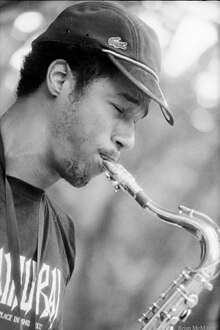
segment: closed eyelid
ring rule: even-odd
[[[120,104],[118,103],[120,102],[110,102],[113,107],[120,112],[124,119],[131,121],[136,124],[139,120],[144,118],[148,113],[149,103],[144,105],[136,105],[124,106]]]
[[[117,110],[122,113],[123,113],[127,110],[125,108],[117,103],[111,102],[110,104]]]

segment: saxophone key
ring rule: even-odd
[[[188,298],[186,294],[186,290],[184,289],[186,289],[184,285],[183,284],[179,285],[179,288],[178,286],[176,290],[186,299]]]
[[[197,305],[198,301],[198,295],[197,295],[193,293],[189,295],[186,294],[185,286],[181,284],[177,289],[178,292],[184,297],[186,306],[190,308],[192,308]]]
[[[198,295],[191,293],[193,294],[190,294],[187,298],[187,302],[186,300],[187,307],[192,308],[196,306],[198,302]]]
[[[152,303],[154,304],[147,309],[154,314],[158,311],[157,310],[161,309],[160,308],[156,303]]]
[[[201,281],[203,285],[208,291],[212,291],[213,287],[213,285],[209,282],[205,276],[206,275],[204,275],[200,273],[198,275],[200,276],[201,280]]]
[[[138,322],[142,324],[143,326],[146,325],[149,320],[146,316],[146,314],[143,314],[141,318],[138,319]]]
[[[170,320],[171,319],[171,315],[166,311],[162,311],[160,314],[160,320],[163,321],[166,319],[166,320]]]
[[[187,215],[192,216],[194,212],[194,210],[185,206],[181,205],[179,205],[179,208],[178,206],[180,214],[182,214],[182,213]]]
[[[170,325],[172,326],[176,325],[179,321],[179,317],[175,316],[172,316],[170,320]]]
[[[163,299],[166,299],[166,295],[167,294],[163,293],[159,296]]]
[[[183,270],[181,274],[182,274],[184,278],[188,280],[192,278],[191,277],[186,271],[187,270]]]
[[[155,303],[153,303],[153,307],[155,307],[157,309],[161,308]]]
[[[184,322],[185,322],[190,315],[191,313],[191,309],[188,308],[184,310],[182,314],[181,314],[179,319]]]
[[[180,284],[179,287],[180,291],[181,289],[183,293],[184,292],[185,294],[186,290],[186,289],[184,285],[182,284]]]

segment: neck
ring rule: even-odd
[[[50,141],[48,113],[48,108],[45,106],[46,102],[40,104],[39,99],[33,96],[30,98],[23,98],[15,103],[2,117],[0,123],[0,127],[4,146],[6,163],[6,171],[7,175],[13,176],[37,187],[44,190],[48,188],[52,185],[60,178],[51,165],[50,148]]]

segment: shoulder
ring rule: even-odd
[[[67,261],[69,265],[69,279],[72,274],[74,268],[76,248],[75,243],[75,228],[73,220],[71,216],[60,206],[50,197],[46,194],[44,196],[44,201],[47,214],[51,221],[53,221],[56,228],[56,230],[57,236],[60,241],[60,244],[62,244],[64,249]]]
[[[71,228],[69,229],[75,230],[74,227],[74,223],[72,218],[68,213],[67,211],[63,209],[60,205],[46,193],[44,195],[44,201],[45,205],[48,209],[48,212],[52,212],[55,219],[56,220],[59,222],[61,222],[63,226],[67,229],[69,227]]]

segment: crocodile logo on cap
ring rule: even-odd
[[[121,41],[121,37],[113,37],[109,38],[108,42],[109,46],[111,46],[115,48],[119,48],[123,50],[126,50],[127,48],[127,42],[125,42]]]

